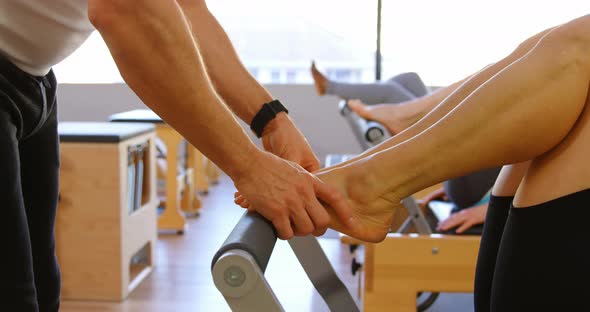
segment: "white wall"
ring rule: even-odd
[[[322,160],[330,153],[359,153],[361,149],[346,121],[339,115],[337,106],[338,98],[331,96],[318,97],[312,85],[268,85],[267,89],[289,109],[290,115],[308,140],[317,156]],[[60,121],[107,121],[109,115],[128,110],[146,107],[125,84],[60,84],[58,91],[58,112]],[[247,127],[245,128],[253,140],[259,142]]]

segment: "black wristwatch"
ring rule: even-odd
[[[258,138],[260,138],[265,127],[278,113],[283,112],[288,113],[288,110],[283,106],[279,100],[275,100],[264,104],[262,107],[252,120],[250,127],[252,131],[256,134]]]

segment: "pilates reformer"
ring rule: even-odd
[[[361,311],[381,311],[385,308],[396,311],[424,311],[432,305],[438,296],[438,291],[453,292],[471,292],[479,237],[456,237],[445,235],[433,234],[432,227],[414,198],[410,196],[402,201],[408,212],[407,219],[380,244],[368,244],[343,235],[341,241],[351,246],[350,251],[354,254],[359,246],[365,246],[364,264],[358,263],[354,257],[351,267],[353,275],[358,275],[364,286]],[[212,273],[215,285],[222,294],[232,311],[285,311],[263,275],[276,241],[276,235],[271,224],[259,215],[245,213],[225,242],[215,255],[212,262]],[[315,237],[308,236],[292,238],[289,243],[311,282],[332,311],[360,311],[356,302],[336,274]],[[341,113],[347,120],[363,148],[369,148],[382,142],[391,136],[381,124],[364,120],[350,110],[344,100],[340,105]],[[349,155],[327,155],[326,166],[334,165],[353,156]],[[374,271],[387,271],[388,278],[380,278]],[[432,274],[433,267],[443,274]],[[409,232],[413,226],[414,233],[406,235],[399,234]],[[400,278],[390,278],[397,273]]]
[[[264,276],[265,271],[277,238],[274,230],[271,224],[258,214],[245,213],[222,246],[215,255],[212,262],[212,272],[214,283],[225,299],[232,311],[284,311],[281,305]],[[291,238],[289,244],[310,280],[328,306],[331,311],[359,311],[357,304],[345,286],[338,277],[320,246],[316,238],[312,236]],[[360,124],[357,136],[367,142],[367,148],[372,144],[377,144],[386,139],[389,135],[384,127],[377,123],[365,121],[352,112],[344,104],[341,108],[347,116],[354,114],[348,121]],[[406,198],[404,204],[410,212],[410,216],[399,230],[404,231],[413,224],[420,233],[431,234],[430,228],[416,202],[411,198]],[[328,162],[342,161],[344,156],[339,158],[335,155],[330,155]]]

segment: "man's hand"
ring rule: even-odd
[[[324,183],[295,163],[281,159],[269,153],[263,152],[263,156],[248,165],[242,176],[233,180],[240,194],[235,202],[251,211],[256,211],[272,222],[280,239],[289,239],[294,235],[301,236],[313,233],[317,235],[325,233],[330,220],[330,216],[319,200],[324,202],[332,207],[339,218],[347,226],[353,227],[353,214],[352,210],[338,190]]]
[[[446,231],[455,227],[459,227],[454,231],[459,234],[464,232],[473,226],[484,223],[486,214],[487,213],[488,203],[485,203],[480,205],[465,209],[453,214],[443,221],[438,225],[437,230],[442,231]]]
[[[293,162],[299,165],[308,171],[312,172],[320,169],[320,163],[318,159],[312,151],[306,139],[290,119],[286,113],[279,113],[273,120],[266,125],[262,134],[262,142],[265,149],[270,152],[282,158]]]

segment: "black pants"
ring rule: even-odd
[[[570,311],[589,311],[587,297],[590,292],[590,253],[587,248],[590,237],[590,229],[587,224],[590,217],[590,188],[540,204],[521,208],[511,206],[509,197],[492,198],[486,219],[480,249],[475,278],[475,307],[477,312]]]
[[[506,223],[514,196],[504,196],[500,197],[491,195],[484,224],[476,268],[474,294],[474,303],[476,312],[489,312],[491,304],[491,295],[498,252]]]
[[[56,95],[56,81],[52,71],[45,77],[32,76],[22,71],[8,61],[0,57],[0,263],[0,311],[57,311],[59,307],[60,273],[55,254],[54,224],[58,197],[59,151],[57,128]]]

